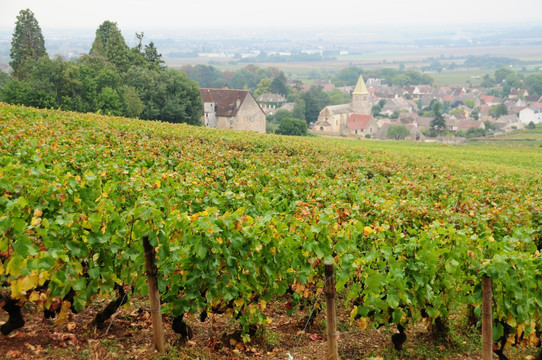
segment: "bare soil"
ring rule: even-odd
[[[68,322],[58,326],[51,320],[45,320],[42,314],[31,306],[25,306],[23,311],[26,322],[24,327],[6,336],[0,335],[0,359],[91,359],[95,360],[138,359],[303,359],[325,359],[327,350],[325,320],[325,312],[317,314],[312,325],[305,327],[308,311],[299,311],[291,316],[287,316],[283,300],[268,305],[266,313],[272,321],[264,329],[260,329],[247,345],[240,340],[238,328],[223,315],[212,315],[203,323],[193,316],[187,316],[186,321],[193,328],[194,338],[183,343],[171,328],[171,317],[164,316],[165,335],[169,354],[162,356],[153,347],[152,325],[148,302],[144,299],[136,299],[119,309],[113,317],[107,321],[104,329],[96,329],[92,322],[96,313],[106,306],[108,300],[99,301],[77,314],[72,314]],[[393,328],[366,329],[362,331],[355,325],[349,325],[349,314],[347,309],[338,307],[339,355],[340,359],[455,359],[481,359],[479,345],[480,336],[477,330],[457,336],[459,340],[440,344],[430,337],[427,324],[418,324],[407,329],[407,340],[402,351],[395,351],[389,337],[397,331]],[[534,359],[535,349],[511,349],[507,352],[511,359]],[[7,320],[6,312],[0,311],[0,324]]]

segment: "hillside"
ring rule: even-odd
[[[494,280],[495,342],[508,330],[518,335],[518,345],[504,350],[511,356],[534,356],[541,334],[542,242],[542,184],[540,148],[528,147],[518,152],[512,147],[443,145],[293,137],[215,130],[201,127],[0,104],[0,279],[4,308],[0,320],[9,322],[6,304],[21,309],[27,325],[0,338],[0,351],[12,358],[159,358],[153,351],[145,262],[142,238],[150,241],[158,270],[158,283],[171,358],[285,358],[288,351],[306,359],[320,359],[325,348],[325,324],[322,310],[323,261],[333,261],[336,274],[341,358],[478,358],[480,351],[477,323],[481,305],[480,279],[485,274]],[[96,328],[94,316],[113,300],[125,304]],[[401,352],[394,350],[390,338],[400,326],[406,328],[407,340]],[[192,327],[194,338],[180,341],[170,324]],[[42,309],[56,310],[56,320],[42,319]],[[447,325],[435,332],[434,323]]]

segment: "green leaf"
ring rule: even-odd
[[[208,249],[207,248],[201,241],[197,246],[196,251],[197,257],[201,259],[205,258],[207,254]]]
[[[388,292],[387,295],[387,302],[391,308],[397,308],[399,305],[399,298],[397,294],[393,292]]]
[[[85,278],[83,277],[84,278],[79,278],[79,279],[72,283],[73,290],[78,291],[85,289],[87,285],[87,282]]]
[[[14,243],[13,246],[14,252],[23,257],[26,257],[30,255],[36,255],[37,253],[33,246],[31,241],[28,237],[24,236],[20,236]]]
[[[26,222],[22,219],[14,219],[12,222],[12,227],[15,233],[18,234],[23,234],[25,230],[27,225]]]

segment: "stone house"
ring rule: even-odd
[[[357,136],[364,136],[369,135],[373,136],[377,133],[378,129],[378,125],[375,119],[370,115],[352,114],[348,120],[346,124],[350,132],[350,135]]]
[[[485,129],[485,125],[484,122],[471,120],[461,120],[456,123],[457,127],[457,130],[461,130],[466,131],[472,128],[474,128]]]
[[[202,123],[206,126],[212,128],[253,131],[262,133],[266,133],[266,115],[250,92],[246,90],[222,89],[200,88],[200,94],[204,105],[202,119]]]
[[[389,99],[385,105],[382,109],[381,113],[391,115],[395,112],[406,112],[410,113],[418,109],[414,107],[415,103],[407,101],[407,100],[401,97],[395,97],[397,98]]]

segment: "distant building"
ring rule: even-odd
[[[262,133],[266,133],[266,118],[265,114],[250,92],[245,90],[221,89],[201,88],[200,93],[204,105],[203,112],[202,121],[205,126],[212,128],[253,131]]]
[[[369,93],[362,76],[360,76],[356,85],[352,93],[352,103],[346,104],[326,106],[320,113],[318,119],[312,129],[313,132],[340,136],[355,135],[358,129],[358,135],[362,135],[366,132],[360,128],[354,129],[354,133],[349,125],[354,126],[356,121],[349,121],[352,115],[362,115],[369,116],[372,120],[371,109],[369,101]]]
[[[542,109],[538,107],[532,106],[524,109],[519,112],[519,118],[520,122],[524,124],[528,124],[532,122],[536,124],[538,123],[542,123]]]

